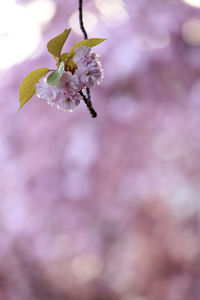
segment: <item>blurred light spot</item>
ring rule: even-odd
[[[96,133],[93,129],[83,125],[81,126],[77,126],[77,128],[74,128],[72,133],[70,137],[68,139],[65,147],[64,156],[64,167],[66,167],[67,172],[68,172],[70,165],[73,169],[75,168],[79,169],[77,170],[85,171],[89,169],[95,161],[97,157],[98,153],[98,149]],[[83,134],[84,131],[84,136]]]
[[[183,24],[182,31],[182,35],[184,40],[188,43],[192,45],[200,45],[200,33],[199,35],[200,29],[200,19],[199,19],[192,18],[188,20]]]
[[[65,195],[70,198],[76,200],[82,199],[83,197],[87,196],[91,189],[92,183],[92,179],[89,175],[88,172],[95,161],[97,157],[98,153],[97,141],[96,132],[94,128],[89,127],[81,125],[74,128],[71,134],[68,138],[65,148],[63,160],[63,166],[66,171],[66,174],[63,178],[63,187]]]
[[[184,155],[185,151],[184,152],[185,146],[183,142],[180,137],[171,133],[166,133],[157,137],[154,143],[154,149],[157,155],[162,159],[167,161],[174,160]]]
[[[199,111],[200,107],[200,96],[199,98],[200,92],[200,80],[198,80],[193,84],[190,94],[190,99],[192,104],[196,109],[197,107]]]
[[[99,257],[93,254],[84,254],[77,257],[72,260],[70,266],[73,273],[75,277],[79,280],[83,282],[88,282],[97,278],[101,275],[103,267],[103,264]]]
[[[137,182],[134,178],[134,171],[129,171],[131,172],[126,172],[119,182],[116,199],[118,199],[121,201],[122,198],[124,201],[124,208],[126,205],[130,205],[132,202],[133,197],[137,194],[138,186],[139,174],[138,174],[137,178]],[[134,184],[133,186],[133,182],[134,180]],[[143,185],[144,187],[144,184]]]
[[[197,209],[197,207],[199,191],[195,191],[195,188],[190,185],[187,180],[182,173],[177,172],[177,171],[174,167],[171,171],[165,171],[164,173],[160,171],[157,172],[157,178],[156,189],[159,190],[162,195],[168,199],[171,206],[178,219],[184,220],[192,216]],[[153,179],[153,174],[152,177]]]
[[[128,123],[134,120],[135,118],[138,114],[138,103],[135,102],[134,98],[129,96],[125,96],[115,97],[113,96],[110,100],[108,106],[109,112],[114,120],[121,123]]]
[[[135,72],[137,72],[138,68],[139,68],[147,62],[145,60],[142,52],[137,49],[136,48],[134,44],[133,38],[129,39],[124,39],[115,47],[115,51],[113,51],[111,56],[110,56],[108,61],[106,63],[105,68],[105,72],[107,80],[107,81],[104,81],[104,84],[108,84],[108,81],[112,80],[120,80],[121,82],[122,78],[124,78],[130,76],[132,77]],[[117,72],[116,71],[116,70],[121,70]],[[115,66],[115,68],[112,67]]]
[[[138,297],[134,295],[136,294],[128,294],[124,296],[123,296],[122,300],[147,300],[147,298],[142,297],[138,296]]]
[[[197,209],[196,203],[198,203],[198,197],[190,186],[187,186],[187,183],[185,179],[185,184],[183,183],[178,186],[178,183],[175,188],[174,186],[174,190],[169,198],[170,198],[170,202],[174,209],[178,218],[182,219],[186,219],[194,215],[194,214]]]
[[[177,236],[177,234],[172,233],[174,234],[169,235],[168,240],[168,250],[170,253],[170,255],[176,259],[180,259],[190,261],[194,260],[198,253],[199,246],[198,245],[198,241],[194,235],[193,231],[188,230]]]
[[[107,279],[111,287],[118,293],[123,293],[128,290],[134,285],[136,277],[136,272],[133,270],[132,265],[130,261],[123,262],[123,258],[122,261],[119,257],[116,262],[116,259],[115,261],[113,260],[108,267],[108,274],[106,274],[110,277]],[[117,271],[120,269],[120,272]]]
[[[25,5],[25,8],[27,12],[29,14],[33,21],[42,24],[44,24],[48,22],[54,17],[56,9],[56,5],[55,2],[44,0],[36,0],[34,1],[29,3]]]
[[[0,47],[1,51],[0,60],[0,69],[5,69],[10,67],[23,61],[32,54],[39,44],[41,39],[41,25],[49,21],[53,16],[55,12],[55,5],[52,1],[48,0],[44,1],[39,0],[25,5],[20,5],[16,3],[12,0],[0,1]]]
[[[170,36],[168,32],[166,32],[156,36],[151,34],[142,34],[134,37],[134,43],[136,48],[142,51],[150,51],[152,50],[166,48],[170,43]]]
[[[103,21],[108,25],[112,27],[117,27],[121,26],[126,23],[129,17],[128,14],[127,10],[123,1],[121,0],[108,0],[110,1],[104,0],[95,0],[95,3],[97,7],[103,16]]]
[[[9,155],[11,155],[12,151],[11,146],[9,144],[7,139],[2,135],[1,134],[0,145],[0,164],[3,163],[5,163],[5,160],[9,159]]]
[[[196,7],[200,7],[200,0],[181,0],[184,2],[189,5]]]
[[[87,32],[89,33],[93,31],[98,21],[98,20],[94,13],[91,12],[87,10],[85,10],[84,13],[84,24],[86,29],[87,27]],[[73,31],[80,35],[82,35],[82,31],[80,30],[79,21],[79,13],[80,12],[76,11],[70,16],[69,20],[69,24]]]
[[[102,14],[108,17],[113,17],[111,16],[119,15],[125,6],[122,0],[109,0],[111,1],[103,0],[95,0],[95,4]]]
[[[21,201],[21,198],[20,200],[16,198],[12,197],[7,197],[6,201],[4,201],[4,206],[5,212],[8,212],[5,215],[5,223],[8,230],[14,232],[19,232],[23,230],[27,212],[26,208]]]
[[[90,191],[92,182],[91,179],[87,173],[79,171],[80,170],[71,170],[69,173],[68,171],[66,175],[63,179],[63,188],[65,196],[66,196],[74,200],[77,200],[82,199],[88,195]]]
[[[72,254],[74,249],[72,240],[70,238],[67,234],[58,234],[55,238],[52,244],[50,251],[48,252],[48,256],[52,259],[61,258],[59,257],[70,255]],[[45,253],[46,257],[47,255],[47,250]]]

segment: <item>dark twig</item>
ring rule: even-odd
[[[83,0],[79,0],[79,19],[80,27],[83,33],[84,37],[84,39],[88,39],[88,36],[84,26],[83,19],[83,9],[82,11]],[[88,108],[89,109],[92,116],[93,117],[95,118],[97,115],[97,114],[93,108],[91,101],[91,97],[90,90],[89,88],[86,88],[87,97],[83,94],[86,99],[83,98]],[[80,95],[82,93],[81,91]],[[82,94],[81,96],[83,97]],[[86,101],[87,98],[87,103]],[[89,107],[88,105],[89,103]]]
[[[97,114],[93,107],[91,100],[84,95],[82,91],[79,92],[83,99],[87,107],[90,112],[90,113],[93,118],[97,117]]]
[[[79,0],[79,18],[80,26],[84,36],[84,39],[88,39],[88,36],[86,31],[84,27],[83,19],[82,4],[83,1],[81,0]]]

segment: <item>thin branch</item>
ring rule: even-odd
[[[80,27],[83,33],[84,37],[84,39],[88,39],[88,36],[84,26],[83,19],[83,10],[82,8],[83,4],[83,0],[79,0],[79,19]],[[87,101],[83,98],[93,118],[94,116],[94,119],[97,115],[97,114],[93,108],[91,101],[91,97],[90,90],[89,88],[86,88],[87,97]],[[88,105],[87,103],[89,103],[89,107]],[[86,98],[85,94],[84,97]],[[92,112],[91,110],[92,108]]]
[[[84,1],[80,0],[79,1],[79,17],[80,27],[83,33],[84,37],[84,39],[88,39],[88,36],[86,31],[84,27],[83,18],[82,4],[83,4],[82,2]]]
[[[88,109],[89,110],[92,117],[95,118],[97,117],[97,114],[93,107],[91,100],[84,95],[82,91],[79,92],[83,99]]]

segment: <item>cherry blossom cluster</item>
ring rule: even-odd
[[[73,57],[73,61],[77,67],[72,68],[66,65],[65,70],[60,80],[58,85],[49,85],[45,77],[40,78],[36,85],[36,93],[39,98],[46,99],[47,103],[51,105],[56,105],[58,109],[61,109],[65,111],[73,111],[74,108],[79,105],[82,98],[80,92],[85,88],[90,88],[100,83],[103,77],[103,71],[101,67],[101,64],[96,53],[92,51],[90,47],[83,46],[75,48],[75,53]]]

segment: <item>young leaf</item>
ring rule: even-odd
[[[69,54],[71,58],[75,53],[74,51],[75,49],[75,48],[83,46],[89,47],[93,47],[103,42],[106,39],[96,38],[90,38],[92,39],[87,39],[79,42],[74,45],[71,49]]]
[[[70,58],[67,62],[67,66],[68,66],[72,69],[77,68],[77,67],[72,58]]]
[[[19,97],[20,107],[18,111],[22,108],[24,104],[30,100],[35,93],[36,90],[35,85],[41,77],[45,76],[49,71],[49,69],[47,68],[40,68],[33,71],[26,76],[22,82],[19,89]]]
[[[47,79],[47,83],[50,85],[58,85],[61,77],[62,77],[65,67],[65,65],[63,61],[60,64],[59,68],[57,68],[59,69],[55,71],[50,74]]]
[[[60,55],[60,60],[66,62],[66,61],[70,56],[70,54],[68,53],[64,53]]]
[[[48,42],[47,47],[48,51],[54,56],[59,57],[63,47],[70,33],[71,29],[71,28],[69,29],[65,29],[64,32],[52,39]]]

